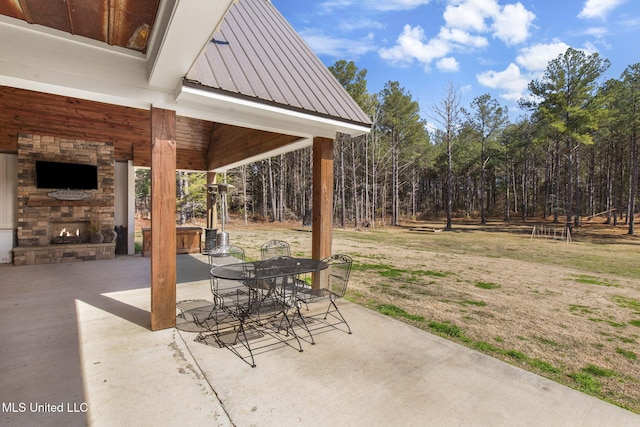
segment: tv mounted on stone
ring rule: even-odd
[[[36,184],[37,188],[48,189],[96,190],[98,189],[98,169],[96,165],[82,164],[62,162],[40,161],[36,161]]]

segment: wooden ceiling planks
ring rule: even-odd
[[[118,106],[8,87],[0,87],[0,148],[4,151],[17,151],[17,137],[19,133],[28,133],[76,138],[98,141],[113,142],[117,156],[131,157],[132,145],[148,144],[150,136],[149,113],[145,110]],[[119,161],[128,158],[118,157]]]
[[[18,133],[48,135],[114,143],[114,154],[117,161],[133,161],[134,166],[151,167],[150,126],[150,114],[148,110],[125,107],[8,87],[0,87],[0,152],[17,152]],[[177,168],[184,170],[213,170],[282,147],[296,141],[298,137],[211,122],[177,115],[176,122],[176,132]]]
[[[229,125],[214,127],[211,137],[211,142],[207,156],[207,165],[209,170],[221,168],[226,165],[235,163],[285,146],[299,139],[297,136],[286,135]]]
[[[96,1],[76,0],[0,0],[0,14],[25,21],[32,24],[36,24],[117,46],[131,49],[145,53],[147,48],[147,43],[154,25],[159,6],[161,0],[129,1],[95,0]]]

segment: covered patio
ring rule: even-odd
[[[313,147],[313,225],[312,256],[318,260],[331,254],[333,149],[336,133],[359,135],[367,133],[372,122],[268,0],[232,0],[205,2],[191,0],[112,3],[104,0],[91,9],[76,1],[51,4],[33,0],[18,2],[0,0],[0,129],[0,162],[7,173],[0,175],[0,228],[15,234],[14,262],[19,265],[113,258],[114,246],[90,246],[80,255],[49,247],[54,231],[70,222],[77,231],[89,228],[94,214],[103,227],[128,226],[129,253],[133,253],[134,167],[151,167],[151,292],[151,326],[154,331],[175,326],[176,276],[176,170],[208,171],[208,182],[215,181],[216,172],[301,148]],[[98,167],[99,188],[63,199],[37,184],[36,164],[40,161],[69,164],[75,162]]]
[[[175,328],[177,299],[210,299],[207,259],[201,255],[175,255],[175,169],[214,172],[301,147],[313,147],[314,160],[312,257],[321,258],[331,253],[331,209],[333,139],[337,132],[359,135],[367,132],[371,122],[267,0],[207,1],[193,0],[134,2],[146,6],[136,10],[127,3],[105,1],[91,11],[80,1],[46,3],[32,0],[0,2],[0,165],[15,182],[0,188],[0,222],[18,231],[18,244],[27,247],[49,231],[38,228],[40,218],[75,205],[81,223],[92,210],[100,209],[108,226],[127,224],[133,233],[132,206],[133,167],[152,167],[153,245],[150,258],[126,255],[93,261],[0,266],[0,393],[3,425],[219,425],[223,426],[342,425],[617,425],[638,425],[637,415],[347,302],[339,301],[354,333],[350,335],[334,330],[316,336],[316,346],[306,345],[302,353],[284,347],[258,354],[258,368],[250,368],[231,352],[194,342],[196,333]],[[63,147],[71,152],[62,159],[69,162],[79,146],[108,157],[100,174],[104,189],[89,202],[49,200],[46,192],[35,189],[32,162]],[[34,218],[20,216],[42,207],[51,209]],[[34,153],[33,142],[47,142],[46,148]]]
[[[302,354],[286,346],[259,353],[255,369],[224,348],[217,348],[194,341],[196,333],[173,328],[150,333],[148,286],[150,259],[137,256],[119,256],[112,260],[62,264],[0,267],[0,324],[4,325],[0,333],[2,424],[9,426],[37,425],[94,426],[132,425],[307,426],[345,425],[524,426],[637,426],[638,415],[343,300],[338,302],[353,331],[352,336],[334,329],[316,336],[316,346],[305,345]],[[178,299],[210,299],[207,259],[199,254],[178,256]]]

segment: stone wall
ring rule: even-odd
[[[88,241],[89,223],[99,224],[101,230],[114,230],[114,220],[115,188],[114,183],[115,171],[114,148],[113,143],[109,143],[47,136],[20,134],[18,142],[18,217],[17,248],[28,247],[42,247],[50,245],[53,237],[64,227],[87,235]],[[48,195],[55,190],[37,188],[35,166],[36,160],[97,165],[98,173],[98,190],[83,190],[90,197],[80,200],[59,200]],[[51,256],[39,254],[50,262],[56,262],[56,256]],[[114,249],[112,245],[108,245],[113,258]],[[59,253],[62,248],[55,248]]]
[[[18,247],[14,248],[13,257],[13,262],[15,266],[73,262],[113,259],[115,251],[115,243],[104,243],[102,244],[65,244],[42,246],[32,246]]]

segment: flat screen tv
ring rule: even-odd
[[[98,190],[98,171],[96,165],[45,161],[36,161],[36,188],[51,189]]]

